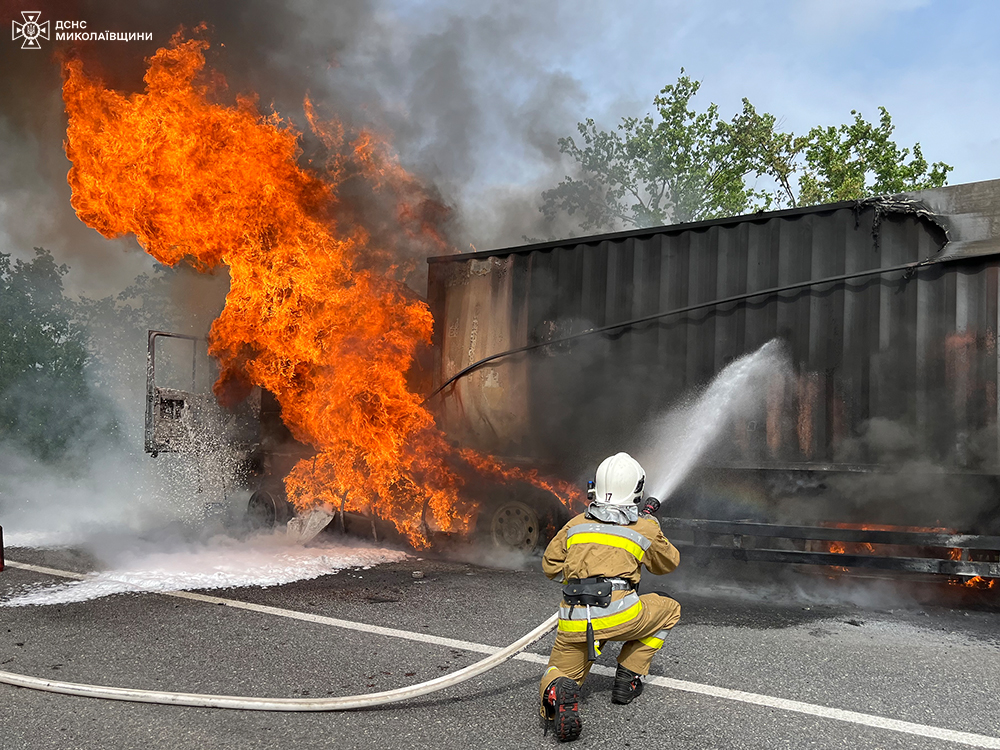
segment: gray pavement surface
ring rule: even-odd
[[[965,599],[971,608],[956,608],[956,592],[924,588],[926,602],[878,600],[879,583],[862,583],[840,598],[773,594],[791,589],[765,570],[763,581],[708,587],[705,579],[679,573],[646,585],[678,592],[683,618],[654,662],[653,674],[984,735],[1000,736],[1000,616],[989,599]],[[378,691],[431,679],[479,660],[480,654],[153,594],[127,594],[73,604],[0,609],[0,666],[2,670],[73,681],[151,689],[283,697],[345,695]],[[109,702],[0,686],[0,750],[48,748],[240,748],[494,748],[559,746],[552,736],[543,737],[536,711],[539,665],[513,660],[484,676],[431,696],[373,710],[338,713],[261,713]],[[502,647],[527,632],[553,611],[559,589],[536,570],[498,570],[457,562],[413,559],[277,587],[212,590],[212,595]],[[594,674],[584,687],[583,736],[572,747],[663,748],[961,748],[959,744],[652,686],[630,707],[610,705],[611,678]],[[95,564],[85,555],[70,551],[7,549],[9,560],[87,572]],[[0,599],[54,578],[9,566],[0,576]],[[616,647],[603,653],[598,663],[613,666]],[[547,655],[552,635],[531,649]]]

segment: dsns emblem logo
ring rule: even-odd
[[[12,41],[23,37],[22,49],[41,49],[39,39],[49,40],[49,21],[39,23],[40,11],[21,11],[25,23],[12,22]]]

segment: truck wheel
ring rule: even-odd
[[[253,493],[248,502],[247,511],[247,523],[251,530],[263,530],[272,529],[281,524],[286,523],[291,516],[289,504],[283,497],[276,497],[269,491],[262,489]]]
[[[506,550],[532,553],[538,546],[541,535],[541,520],[537,511],[523,502],[513,500],[509,500],[495,506],[489,517],[488,533],[490,539],[495,547]]]

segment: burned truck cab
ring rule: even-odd
[[[163,454],[184,454],[193,458],[202,478],[201,484],[211,488],[205,503],[205,516],[220,516],[231,526],[270,527],[287,521],[293,513],[285,498],[281,479],[298,459],[308,454],[308,447],[296,442],[281,421],[278,405],[272,394],[255,387],[245,400],[232,409],[221,407],[210,389],[212,375],[205,339],[187,334],[150,330],[148,334],[144,448],[153,458]]]
[[[286,495],[284,479],[298,462],[316,456],[316,449],[296,440],[281,418],[281,407],[273,393],[254,387],[247,398],[231,410],[220,405],[209,387],[214,379],[204,340],[191,335],[159,331],[148,331],[145,442],[145,451],[155,457],[162,453],[185,454],[194,459],[204,480],[199,483],[210,487],[204,515],[222,517],[230,529],[264,530],[284,527],[296,514]],[[567,511],[545,492],[524,483],[483,483],[476,485],[479,510],[472,527],[474,536],[504,551],[536,552],[568,517]],[[391,520],[346,510],[342,504],[329,528],[334,531],[384,540],[404,541]],[[427,383],[420,381],[422,363],[418,361],[410,387],[427,389]]]

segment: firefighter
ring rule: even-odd
[[[628,453],[619,453],[604,460],[597,469],[592,500],[586,511],[570,520],[547,545],[542,562],[544,574],[564,583],[556,640],[540,686],[542,718],[551,724],[559,741],[572,741],[579,737],[582,725],[578,708],[580,688],[602,646],[609,641],[622,641],[611,699],[614,704],[628,704],[643,692],[642,676],[648,674],[651,661],[680,616],[680,605],[665,594],[653,592],[638,595],[636,588],[640,580],[642,564],[655,576],[672,572],[679,563],[679,552],[662,534],[657,520],[649,512],[640,512],[646,472]]]

